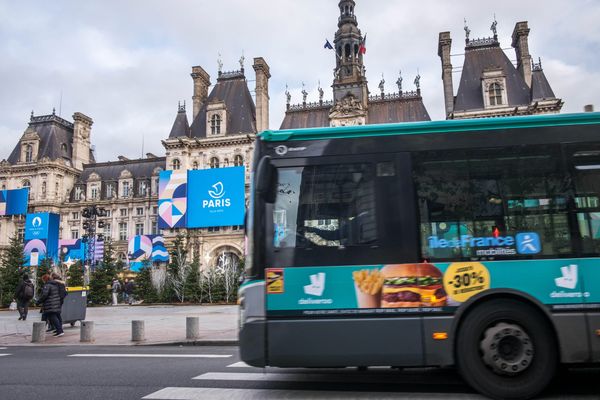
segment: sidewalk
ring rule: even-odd
[[[219,305],[185,306],[159,305],[135,306],[120,305],[115,307],[91,307],[87,309],[86,321],[94,321],[95,345],[131,345],[139,343],[131,342],[131,320],[145,320],[145,341],[139,344],[159,344],[182,343],[186,342],[186,316],[200,316],[200,338],[195,342],[200,343],[207,341],[230,341],[237,340],[237,329],[238,307],[234,305],[228,306]],[[18,321],[18,313],[14,311],[0,311],[0,346],[21,346],[25,345],[38,346],[42,344],[31,344],[31,337],[33,322],[39,322],[41,317],[38,309],[30,310],[27,321]],[[58,338],[47,335],[44,345],[88,345],[79,343],[80,335],[80,327],[78,322],[74,328],[67,324],[64,327],[65,336]]]

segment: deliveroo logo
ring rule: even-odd
[[[541,244],[540,239],[538,234],[534,232],[527,232],[525,233],[520,233],[516,235],[517,252],[520,254],[538,254],[541,250]]]

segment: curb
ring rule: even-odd
[[[136,344],[142,346],[238,346],[240,342],[236,339],[200,339],[198,340],[187,340],[177,341],[163,342],[141,343]]]

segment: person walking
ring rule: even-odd
[[[60,300],[61,310],[58,314],[58,319],[59,323],[62,327],[63,324],[62,317],[62,307],[64,303],[64,300],[68,293],[66,289],[66,284],[59,275],[55,272],[54,271],[51,275],[51,277],[52,281],[56,282],[58,286]]]
[[[62,325],[59,320],[59,316],[61,309],[60,289],[59,284],[55,281],[51,280],[51,275],[46,274],[41,277],[44,284],[41,296],[37,300],[37,305],[42,305],[44,314],[45,314],[48,321],[56,330],[53,336],[59,337],[64,335]]]
[[[135,285],[133,277],[132,279],[126,282],[125,285],[124,290],[125,296],[129,305],[133,305],[134,297]]]
[[[34,286],[32,282],[29,278],[28,274],[24,274],[16,289],[15,294],[15,298],[17,302],[17,309],[20,315],[19,320],[25,321],[27,317],[29,304],[34,296]]]
[[[112,284],[111,290],[112,294],[112,305],[117,307],[118,303],[118,294],[121,290],[121,285],[116,277],[115,279],[114,277]]]

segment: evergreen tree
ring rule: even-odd
[[[109,304],[111,300],[110,288],[112,281],[116,276],[116,271],[113,246],[111,240],[107,239],[105,242],[102,260],[91,273],[90,280],[90,285],[89,301],[93,304]]]
[[[9,305],[13,299],[16,288],[24,273],[29,273],[29,268],[25,267],[25,261],[23,251],[23,244],[15,234],[10,240],[9,248],[7,250],[0,259],[0,305],[5,306]]]
[[[67,285],[70,287],[78,287],[84,285],[84,275],[83,266],[80,261],[79,261],[69,267],[68,272]]]
[[[136,284],[135,294],[137,299],[142,300],[147,303],[154,303],[159,301],[159,295],[153,285],[152,280],[152,266],[148,260],[144,260],[142,266],[137,274],[135,282]]]
[[[198,303],[203,303],[202,275],[199,269],[199,263],[196,259],[190,266],[190,270],[187,276],[187,281],[185,287],[185,297],[189,302]]]

